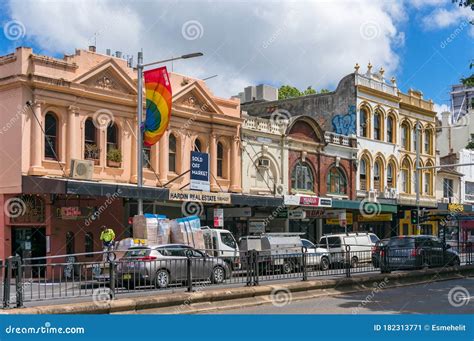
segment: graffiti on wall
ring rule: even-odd
[[[356,111],[354,105],[350,105],[348,108],[348,113],[344,115],[339,114],[334,116],[332,120],[333,131],[338,134],[346,135],[347,136],[352,134],[356,134]]]

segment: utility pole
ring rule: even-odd
[[[415,185],[416,196],[417,218],[416,224],[417,228],[417,232],[419,231],[420,227],[420,218],[419,220],[420,212],[420,158],[420,147],[421,149],[420,142],[420,123],[421,122],[417,121],[415,127],[415,146],[416,152]]]
[[[143,215],[143,199],[141,193],[141,189],[143,186],[143,151],[142,147],[143,141],[142,129],[143,109],[143,52],[138,52],[137,69],[138,94],[137,115],[137,123],[137,176],[138,198],[138,215]]]

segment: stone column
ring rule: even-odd
[[[210,135],[210,144],[209,142],[210,148],[210,183],[211,191],[218,191],[219,187],[217,183],[217,136],[213,131]]]
[[[31,154],[30,169],[30,173],[38,173],[42,168],[42,147],[44,144],[44,138],[41,127],[43,124],[42,112],[41,108],[45,101],[40,101],[36,100],[32,107],[33,112],[31,116],[31,129],[30,150]]]
[[[73,106],[68,106],[67,126],[66,147],[66,169],[70,172],[71,162],[72,159],[83,159],[80,156],[80,152],[82,149],[82,139],[78,137],[78,132],[81,131],[77,129],[76,120],[76,114],[80,108]]]
[[[168,158],[169,147],[168,142],[169,140],[168,135],[169,137],[168,132],[165,132],[161,138],[159,142],[159,150],[158,154],[159,158],[159,176],[160,182],[164,185],[168,180],[169,159]]]
[[[230,191],[235,192],[240,192],[241,190],[240,175],[241,171],[241,164],[239,154],[240,139],[239,136],[233,136],[231,143],[231,157],[229,161],[231,182],[230,183]]]

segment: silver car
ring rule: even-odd
[[[207,280],[213,283],[222,283],[226,279],[230,278],[231,273],[227,265],[224,260],[214,257],[208,255],[187,245],[179,244],[133,247],[128,250],[123,257],[117,264],[117,286],[132,289],[138,286],[149,285],[153,285],[157,288],[165,288],[172,284],[181,284],[187,281],[187,266],[188,256],[191,260],[192,268],[192,280],[200,281]]]

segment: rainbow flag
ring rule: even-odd
[[[166,67],[162,67],[144,72],[146,95],[146,117],[144,129],[144,137],[143,141],[145,146],[151,146],[157,143],[167,128],[171,117],[172,91]]]

